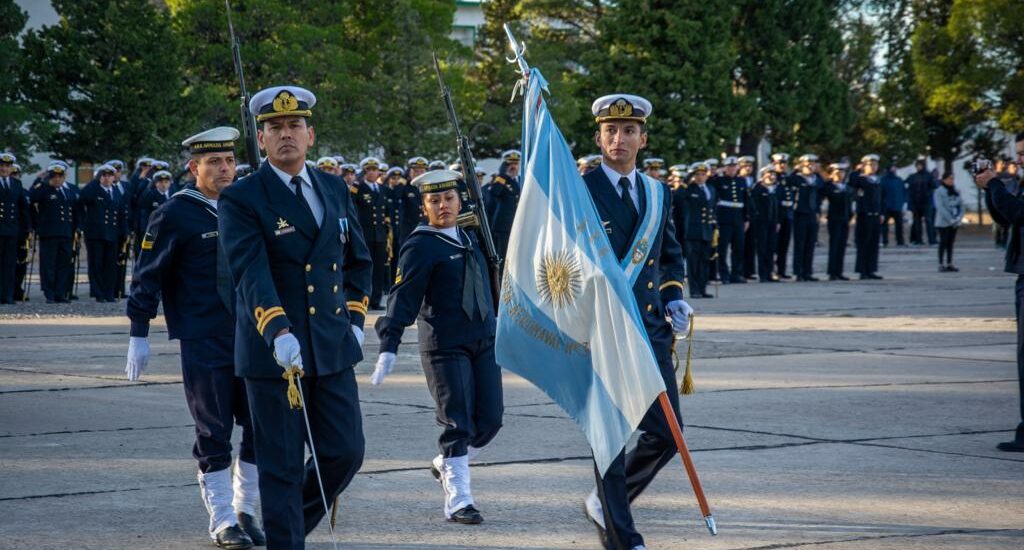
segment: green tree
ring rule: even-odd
[[[429,55],[433,47],[441,59],[456,58],[465,53],[449,37],[455,4],[438,0],[351,0],[298,3],[281,0],[245,0],[232,3],[235,30],[240,42],[249,93],[274,84],[291,83],[309,88],[319,98],[312,120],[318,135],[318,154],[339,153],[356,160],[365,154],[381,152],[394,163],[414,154],[433,156],[452,149]],[[196,104],[201,106],[203,124],[238,124],[238,83],[232,62],[223,0],[169,0],[176,28],[186,42],[187,80]],[[455,95],[464,93],[462,71],[446,74]]]
[[[48,125],[30,110],[24,99],[19,82],[16,78],[2,78],[0,82],[0,150],[11,151],[19,158],[19,162],[25,171],[35,168],[29,165],[28,160],[31,152],[50,129]],[[18,38],[28,19],[28,15],[17,6],[13,0],[0,0],[0,50],[7,52],[0,59],[0,74],[15,75],[24,62]]]
[[[519,0],[492,0],[482,4],[485,23],[479,30],[472,67],[469,74],[474,94],[470,99],[474,115],[472,124],[463,129],[472,140],[475,155],[482,157],[496,157],[505,149],[519,146],[521,127],[522,107],[519,101],[509,103],[510,93],[517,78],[517,68],[505,60],[510,52],[509,42],[503,27],[505,23],[514,23],[518,18],[516,7]]]
[[[101,161],[111,157],[135,157],[143,154],[169,156],[178,152],[183,128],[190,126],[191,111],[182,94],[184,85],[179,68],[181,60],[178,39],[171,29],[168,14],[151,3],[132,0],[54,0],[53,6],[60,17],[59,24],[28,31],[24,36],[19,82],[27,103],[34,112],[60,127],[45,139],[45,147],[59,156],[80,161]]]

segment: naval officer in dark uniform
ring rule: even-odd
[[[68,297],[71,291],[72,275],[72,243],[75,227],[74,219],[75,197],[65,189],[66,167],[63,163],[51,163],[42,181],[35,184],[30,192],[32,206],[40,256],[39,263],[40,286],[47,303],[65,303],[70,301]]]
[[[849,183],[856,193],[856,219],[855,234],[856,252],[855,269],[861,280],[883,279],[877,274],[880,243],[879,240],[881,227],[884,217],[882,210],[883,201],[881,184],[877,173],[879,157],[873,153],[861,158],[861,168],[851,176]]]
[[[790,156],[785,153],[776,153],[771,156],[772,166],[776,174],[776,183],[778,187],[778,198],[780,202],[779,217],[779,226],[775,250],[776,254],[776,273],[780,279],[789,279],[793,277],[787,274],[787,257],[793,234],[795,195],[794,189],[786,184],[789,175],[788,166]]]
[[[846,177],[848,166],[842,163],[834,163],[829,166],[829,182],[824,188],[825,195],[828,200],[827,223],[829,238],[828,265],[829,281],[837,281],[850,280],[844,274],[844,264],[853,204],[853,189],[847,184]]]
[[[521,153],[517,150],[507,150],[500,155],[502,160],[499,170],[488,187],[488,192],[485,196],[485,206],[490,224],[496,250],[500,258],[506,257],[509,241],[521,191],[519,177]]]
[[[16,278],[21,247],[26,241],[31,222],[28,198],[20,180],[11,175],[16,158],[12,153],[4,152],[0,154],[0,304],[13,304],[19,288]]]
[[[125,211],[121,204],[121,194],[114,189],[116,171],[111,165],[101,165],[96,172],[97,177],[83,188],[79,195],[79,200],[83,207],[84,233],[86,238],[90,294],[99,302],[115,302],[115,294],[117,289],[118,259],[118,247],[123,236]]]
[[[710,179],[707,184],[713,187],[718,199],[716,205],[716,221],[720,233],[718,244],[718,272],[722,283],[746,283],[744,262],[745,234],[750,222],[749,215],[747,182],[738,175],[738,163],[735,157],[729,156],[724,161],[723,174]]]
[[[622,259],[631,254],[639,258],[645,265],[632,289],[668,392],[669,400],[682,426],[677,392],[670,390],[677,385],[671,358],[673,333],[687,330],[692,309],[683,299],[684,265],[671,214],[671,196],[666,192],[662,204],[645,204],[643,186],[663,184],[638,173],[636,166],[637,153],[647,145],[646,121],[652,110],[650,102],[638,96],[626,94],[614,94],[599,98],[592,104],[592,112],[598,124],[595,141],[602,151],[602,165],[583,178],[594,201],[616,257]],[[675,444],[660,404],[654,403],[638,427],[642,432],[634,449],[627,454],[624,449],[611,464],[602,479],[595,465],[597,487],[585,500],[586,515],[598,528],[605,548],[630,550],[643,547],[643,539],[634,525],[630,505],[653,480],[657,473],[676,453]],[[659,220],[661,229],[652,243],[643,250],[630,250],[633,234],[642,221],[653,217]]]
[[[503,406],[500,370],[495,361],[495,315],[486,261],[478,242],[456,224],[461,201],[458,191],[459,172],[439,170],[423,174],[413,181],[423,199],[423,207],[428,223],[417,227],[402,248],[394,287],[389,295],[387,313],[377,321],[376,328],[380,341],[380,352],[371,382],[378,385],[392,369],[404,329],[417,322],[421,359],[428,386],[435,400],[437,421],[444,429],[439,440],[440,453],[432,461],[432,470],[441,483],[445,494],[444,512],[448,521],[475,525],[483,521],[472,496],[469,463],[497,434],[501,426]]]
[[[132,321],[126,373],[129,380],[137,380],[147,365],[150,353],[148,339],[150,320],[156,316],[162,299],[169,337],[180,341],[182,376],[187,405],[195,423],[196,438],[192,452],[198,463],[198,477],[202,500],[210,516],[208,532],[219,548],[242,549],[266,543],[255,517],[260,495],[252,428],[244,383],[235,373],[234,344],[233,287],[223,259],[218,257],[218,205],[221,192],[233,182],[235,174],[234,146],[239,133],[235,128],[219,127],[200,133],[181,142],[192,153],[188,168],[196,177],[195,187],[180,191],[157,208],[147,223],[127,302],[127,315]],[[233,466],[231,438],[234,424],[241,426],[242,434],[237,463]],[[170,186],[169,172],[155,173],[152,189]]]
[[[299,549],[326,513],[323,499],[331,503],[349,484],[362,463],[365,447],[354,367],[362,358],[363,325],[369,301],[371,262],[351,198],[338,177],[307,168],[304,157],[314,141],[314,129],[307,123],[316,100],[312,92],[296,86],[279,86],[260,91],[250,99],[250,110],[257,116],[259,146],[268,157],[258,170],[223,191],[219,203],[219,238],[236,288],[235,373],[244,378],[253,422],[264,526],[269,549]],[[305,411],[291,409],[287,382],[282,374],[298,367],[304,374],[298,384]],[[308,433],[303,414],[308,415],[310,435],[323,481],[323,495],[312,461],[304,459]]]
[[[786,184],[794,199],[793,236],[793,271],[797,281],[808,282],[815,282],[819,279],[813,276],[813,256],[819,230],[818,221],[821,199],[821,189],[824,183],[817,173],[818,156],[811,154],[800,155],[797,161],[796,171],[787,179]]]
[[[776,182],[776,173],[771,166],[765,166],[759,172],[759,180],[750,193],[750,206],[753,230],[757,253],[757,269],[759,281],[763,283],[779,282],[779,278],[774,273],[774,258],[777,241],[777,233],[780,221],[780,206],[778,196],[778,186]]]
[[[407,160],[406,175],[407,182],[399,187],[399,198],[401,209],[399,220],[398,247],[399,252],[405,240],[420,223],[422,216],[422,203],[417,188],[410,183],[428,170],[428,160],[420,155]]]
[[[169,171],[162,170],[154,173],[151,185],[142,195],[138,201],[137,214],[140,223],[144,228],[148,226],[149,220],[153,212],[161,205],[169,199],[171,195],[172,175]]]
[[[715,210],[717,199],[716,190],[706,182],[710,167],[704,162],[699,162],[691,167],[693,172],[691,182],[682,193],[682,217],[685,226],[683,230],[685,237],[683,245],[685,249],[690,296],[694,298],[714,298],[706,290],[710,275],[710,267],[713,249],[712,244],[716,225]]]
[[[391,285],[387,267],[388,261],[388,241],[391,234],[389,205],[388,200],[390,192],[379,180],[381,175],[381,161],[375,157],[367,157],[361,160],[360,165],[363,174],[352,192],[352,197],[359,225],[373,264],[370,297],[370,309],[379,310],[383,309],[382,298]]]

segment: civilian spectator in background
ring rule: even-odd
[[[953,248],[957,231],[964,214],[964,209],[960,194],[956,189],[953,174],[948,172],[943,175],[940,186],[934,191],[935,223],[939,239],[938,255],[940,272],[953,272],[960,271],[952,264]]]
[[[906,182],[896,174],[896,167],[890,164],[881,180],[884,214],[884,223],[881,233],[881,239],[883,246],[888,246],[889,219],[893,219],[896,238],[896,245],[905,246],[903,222],[903,213],[906,208],[907,202]]]
[[[910,243],[914,245],[924,245],[925,230],[928,218],[928,213],[931,208],[934,191],[938,186],[932,175],[927,169],[927,160],[922,157],[917,160],[915,164],[916,172],[907,178],[908,198],[909,208],[912,214],[912,221],[910,235]],[[929,238],[929,244],[934,244],[933,240]]]

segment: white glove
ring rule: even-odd
[[[361,348],[364,342],[365,337],[363,330],[356,326],[352,325],[351,327],[352,331],[355,336],[358,343]]]
[[[127,379],[131,381],[139,380],[140,376],[147,366],[150,354],[150,349],[147,337],[130,337],[125,372]]]
[[[290,332],[274,338],[274,358],[281,367],[287,370],[294,366],[302,370],[302,360],[299,342],[295,336]]]
[[[693,313],[691,306],[683,300],[676,300],[668,303],[665,309],[667,315],[671,317],[671,322],[675,333],[685,333],[689,329],[690,321],[690,317]]]
[[[381,352],[376,363],[374,372],[372,374],[370,380],[373,385],[380,385],[388,374],[392,371],[396,358],[396,354],[391,352]]]

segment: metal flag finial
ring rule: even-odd
[[[517,63],[522,77],[517,81],[512,93],[510,101],[514,101],[517,95],[522,93],[530,73],[530,68],[526,62],[524,55],[526,51],[526,47],[525,43],[517,41],[508,23],[504,23],[503,27],[509,41],[513,56],[505,59],[510,63]]]

